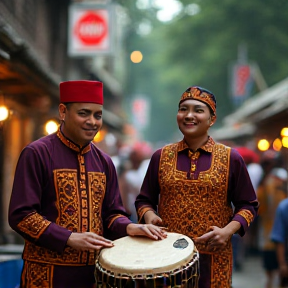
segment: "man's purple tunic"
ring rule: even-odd
[[[93,287],[96,252],[78,251],[66,245],[68,238],[72,232],[93,232],[112,240],[126,235],[126,227],[130,222],[122,205],[115,168],[109,156],[102,152],[92,143],[81,149],[66,138],[60,131],[56,133],[42,138],[26,146],[21,154],[17,165],[9,210],[9,223],[14,230],[24,237],[25,245],[23,254],[24,264],[21,287],[49,287],[53,288],[64,287]]]

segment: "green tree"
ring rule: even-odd
[[[284,0],[273,1],[251,0],[224,0],[220,2],[212,0],[198,0],[193,3],[199,12],[192,16],[183,12],[171,22],[165,23],[156,20],[156,10],[139,11],[132,2],[124,1],[132,13],[132,22],[134,28],[145,19],[151,21],[153,28],[149,35],[143,36],[137,34],[135,29],[130,31],[126,44],[127,50],[141,50],[144,56],[143,61],[138,64],[132,64],[127,60],[130,68],[129,79],[126,88],[129,95],[136,93],[146,94],[150,97],[152,105],[151,123],[146,132],[145,137],[151,141],[163,141],[170,142],[177,133],[176,121],[177,105],[182,92],[189,86],[194,84],[202,86],[214,92],[217,99],[218,126],[221,125],[221,120],[234,109],[232,100],[229,94],[229,66],[237,60],[238,46],[243,43],[247,46],[248,59],[258,64],[269,87],[288,76],[287,54],[288,50],[288,2]],[[184,9],[191,5],[191,1],[182,0]],[[257,92],[256,86],[253,92]]]

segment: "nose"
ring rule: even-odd
[[[185,118],[194,118],[194,114],[193,110],[189,110],[191,109],[187,110],[187,112]]]
[[[92,115],[87,119],[86,123],[89,125],[93,126],[93,127],[97,125],[97,119]]]

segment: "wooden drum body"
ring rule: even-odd
[[[140,287],[182,287],[197,288],[199,275],[199,255],[192,240],[188,237],[184,235],[175,233],[169,233],[166,239],[157,241],[144,237],[133,237],[127,236],[114,241],[114,246],[111,248],[106,248],[102,249],[96,261],[96,269],[95,274],[97,287]]]

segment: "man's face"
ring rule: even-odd
[[[214,123],[217,117],[212,115],[211,114],[209,107],[203,102],[192,99],[189,99],[182,102],[179,107],[177,115],[177,120],[178,126],[180,130],[185,137],[197,137],[201,136],[206,135],[208,130]]]
[[[61,103],[59,106],[59,111],[60,119],[63,120],[62,131],[66,137],[73,141],[76,144],[83,146],[87,144],[94,139],[95,136],[100,129],[102,125],[102,112],[103,106],[99,104],[91,103],[72,103],[68,105],[68,107]]]

